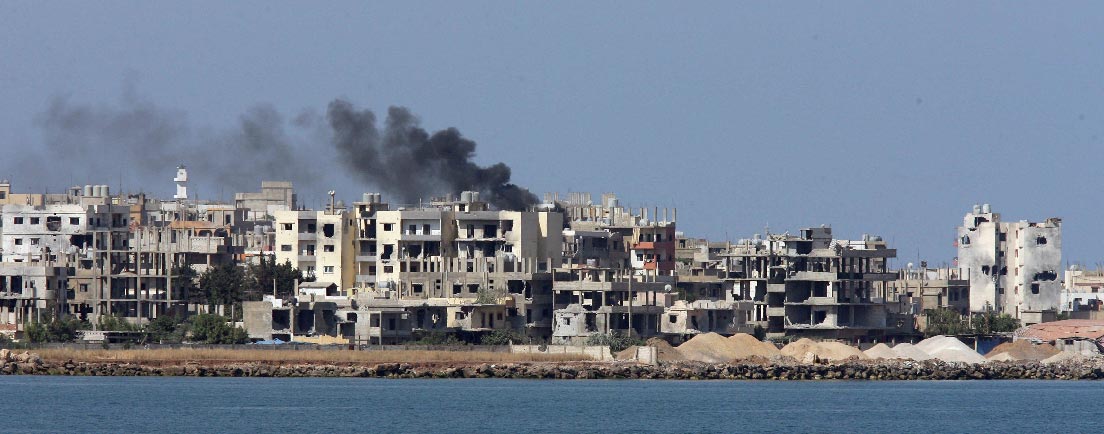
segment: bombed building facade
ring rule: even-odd
[[[958,266],[966,270],[970,285],[970,312],[996,311],[1009,314],[1028,325],[1053,320],[1061,304],[1060,295],[1062,291],[1061,272],[1061,218],[1051,218],[1041,222],[1003,222],[999,213],[993,213],[989,204],[974,206],[972,212],[966,214],[957,232]]]

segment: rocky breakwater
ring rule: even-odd
[[[43,360],[33,353],[14,354],[0,351],[0,374],[92,376],[188,376],[211,377],[360,377],[383,378],[506,378],[529,379],[639,379],[766,380],[972,380],[995,379],[1104,379],[1104,361],[1097,359],[1080,359],[1047,364],[1035,362],[993,362],[982,364],[957,363],[934,360],[923,361],[851,360],[823,363],[795,363],[784,357],[773,360],[751,360],[728,363],[675,362],[653,366],[622,362],[605,363],[597,362],[462,364],[385,363],[368,366],[358,365],[247,363],[156,365],[128,363]]]

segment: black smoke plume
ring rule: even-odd
[[[450,128],[430,134],[419,126],[419,120],[404,107],[389,108],[382,132],[376,127],[376,116],[369,110],[359,110],[347,101],[335,100],[328,105],[327,118],[333,133],[333,142],[347,168],[364,181],[378,186],[385,191],[409,202],[435,194],[448,193],[457,194],[465,190],[479,191],[487,202],[499,209],[522,210],[538,202],[537,197],[525,189],[510,182],[511,169],[503,163],[482,167],[472,161],[477,144],[462,136],[456,128]]]

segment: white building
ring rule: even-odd
[[[1062,286],[1058,274],[1061,270],[1061,218],[1050,218],[1042,223],[1023,221],[1008,223],[1002,222],[1000,214],[992,212],[989,204],[977,206],[965,216],[963,226],[958,228],[958,266],[969,270],[970,290],[970,311],[977,312],[994,310],[1010,314],[1028,324],[1043,322],[1044,316],[1052,315],[1059,309]]]

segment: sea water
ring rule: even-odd
[[[1104,395],[1104,382],[1044,381],[805,381],[529,380],[478,379],[412,380],[324,378],[69,377],[50,376],[0,376],[0,432],[183,432],[329,432],[441,433],[620,432],[1096,432],[1104,429],[1096,417]]]

